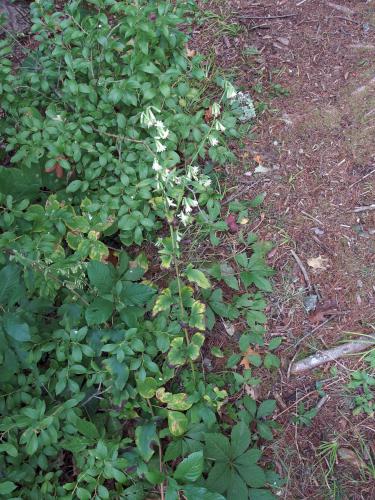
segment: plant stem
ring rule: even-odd
[[[172,243],[173,251],[173,258],[177,283],[178,285],[179,301],[181,316],[184,321],[185,318],[185,309],[183,303],[182,295],[182,291],[179,268],[177,257],[177,250],[176,246],[174,229],[170,223],[169,226]],[[190,359],[189,359],[193,377],[194,384],[196,380],[194,362]],[[186,327],[182,327],[184,332],[187,345],[191,344],[190,343],[190,338]]]
[[[158,439],[158,443],[159,461],[159,469],[160,473],[163,473],[163,459],[162,461],[163,456],[162,447],[160,441],[160,439]],[[160,492],[160,496],[161,500],[165,500],[164,493],[164,486],[163,481],[159,486]],[[147,403],[150,409],[152,415],[154,416],[154,412],[151,403],[149,399],[147,399]]]

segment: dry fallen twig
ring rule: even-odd
[[[374,173],[375,173],[375,169],[373,169],[373,170],[355,182],[348,187],[351,188],[353,187],[364,180],[365,179],[367,178]]]
[[[375,210],[375,204],[371,204],[373,205],[357,207],[353,210],[356,213],[372,210]]]
[[[295,13],[284,14],[268,16],[260,16],[244,15],[241,13],[236,14],[242,19],[247,20],[264,20],[281,19],[285,18],[294,17],[298,15]]]
[[[312,369],[323,364],[340,358],[348,354],[352,354],[364,351],[370,346],[375,344],[375,335],[361,336],[360,340],[349,342],[337,347],[333,348],[317,353],[295,363],[291,365],[290,372],[292,374],[298,374]]]
[[[291,254],[296,261],[304,277],[306,284],[307,285],[309,290],[312,290],[312,286],[307,272],[302,262],[296,253],[292,249],[290,250]]]

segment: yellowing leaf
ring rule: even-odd
[[[160,312],[168,310],[173,303],[173,298],[171,294],[170,288],[166,288],[160,293],[155,302],[152,313],[154,317],[155,316]]]
[[[191,310],[189,322],[189,326],[196,328],[200,330],[205,330],[205,305],[202,303],[198,301],[194,301],[192,305]]]
[[[186,276],[190,282],[196,283],[200,288],[202,288],[207,289],[211,287],[211,285],[209,281],[203,272],[199,270],[195,269],[190,265],[189,265],[185,272]]]

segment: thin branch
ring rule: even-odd
[[[340,358],[348,354],[352,354],[361,352],[365,350],[369,347],[375,344],[375,335],[368,336],[362,336],[360,340],[354,341],[317,353],[295,363],[291,366],[290,373],[293,374],[298,374],[315,368],[326,363]]]
[[[293,17],[297,16],[297,13],[282,14],[278,15],[266,16],[259,16],[243,15],[242,13],[238,13],[236,14],[240,17],[240,21],[242,19],[248,20],[246,19],[253,20],[264,20],[281,19]]]
[[[302,262],[296,253],[292,249],[290,250],[291,254],[297,263],[304,277],[304,278],[309,290],[312,290],[312,285],[305,267],[304,266]]]
[[[356,213],[367,211],[374,210],[375,210],[375,204],[374,204],[367,206],[363,206],[357,207],[352,211]]]
[[[353,187],[364,180],[365,179],[374,173],[375,173],[375,169],[373,169],[373,170],[349,186],[349,188],[352,188]]]

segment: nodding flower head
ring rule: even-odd
[[[157,139],[166,139],[169,135],[169,130],[165,128],[157,127],[157,132],[158,134]]]
[[[161,171],[162,169],[162,167],[158,162],[156,158],[154,158],[154,163],[153,161],[152,169],[157,172]]]
[[[141,114],[140,118],[141,124],[149,128],[155,125],[157,120],[156,119],[154,113],[153,113],[151,108],[150,107],[145,110]]]
[[[219,104],[215,102],[215,103],[212,104],[211,109],[212,116],[216,118],[219,116],[221,111],[220,106]]]
[[[189,215],[184,212],[181,212],[176,216],[181,220],[182,224],[186,226],[189,221]]]
[[[166,150],[165,144],[164,146],[157,138],[155,141],[156,150],[158,153],[163,152]]]

